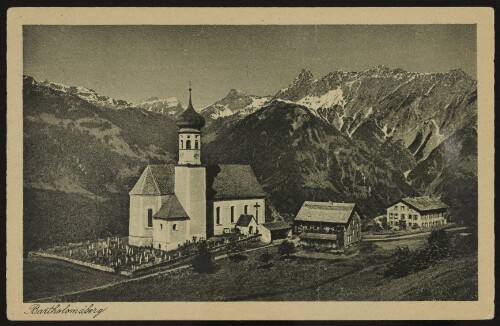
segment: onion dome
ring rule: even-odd
[[[189,103],[187,109],[181,114],[180,114],[176,120],[176,125],[180,128],[191,128],[199,130],[205,125],[205,120],[203,116],[196,112],[192,104],[191,95],[191,88],[189,88],[190,95],[189,96]]]

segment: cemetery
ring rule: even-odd
[[[105,239],[90,240],[78,243],[70,243],[63,245],[52,247],[48,249],[35,251],[30,253],[31,256],[38,256],[66,261],[75,264],[107,272],[120,274],[124,276],[131,277],[157,267],[167,267],[191,257],[197,253],[197,242],[187,241],[175,250],[169,251],[164,251],[150,247],[139,247],[128,244],[128,237],[109,237]],[[261,245],[260,235],[254,235],[233,234],[226,236],[219,236],[210,238],[207,242],[208,247],[211,252],[218,252],[224,250],[230,242],[234,241],[242,244],[243,248],[257,247]]]

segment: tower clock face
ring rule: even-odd
[[[198,159],[200,155],[199,153],[195,153],[194,156],[195,159]]]

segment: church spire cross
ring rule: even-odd
[[[191,82],[189,82],[189,105],[192,106],[192,98],[191,100],[192,91]]]

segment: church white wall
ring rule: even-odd
[[[204,166],[175,166],[175,192],[182,206],[190,218],[190,232],[187,238],[191,240],[193,236],[206,239],[207,235],[206,220],[206,171]]]
[[[213,201],[213,210],[212,214],[213,218],[213,225],[214,235],[218,235],[223,234],[225,228],[234,229],[237,221],[241,214],[244,214],[244,206],[248,205],[247,214],[253,215],[257,219],[255,204],[258,203],[258,224],[262,224],[265,223],[265,199],[261,198],[256,198],[252,199],[239,199],[235,200]],[[220,223],[217,223],[217,207],[220,207]],[[234,206],[234,221],[231,223],[231,207]]]
[[[181,245],[187,241],[185,240],[193,240],[189,238],[190,229],[190,225],[189,220],[181,220],[177,221],[171,220],[155,219],[154,223],[153,240],[154,238],[153,244],[154,248],[168,251],[177,249]]]
[[[153,239],[153,227],[148,226],[148,210],[151,209],[153,215],[161,208],[162,202],[165,196],[134,195],[133,195],[130,196],[129,237],[129,244],[137,246],[151,246]],[[153,220],[153,225],[154,227],[154,218]]]

